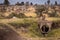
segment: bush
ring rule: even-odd
[[[12,18],[17,15],[15,13],[11,13],[10,15],[5,18]]]
[[[26,18],[26,16],[22,13],[18,13],[20,14],[16,15],[16,17],[21,18]]]
[[[5,18],[13,18],[14,16],[18,18],[25,18],[26,16],[22,13],[17,14],[15,13],[11,13],[10,15]]]
[[[51,12],[53,13],[49,13],[50,17],[58,17],[57,13],[55,12]]]

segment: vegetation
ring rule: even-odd
[[[32,1],[30,4],[31,5],[33,5]]]
[[[49,14],[51,18],[52,17],[58,17],[58,16],[56,12],[53,12]]]
[[[47,2],[48,6],[50,4],[50,0],[48,0]]]
[[[21,18],[26,18],[26,17],[23,13],[19,13],[16,17]]]
[[[51,37],[60,37],[60,31],[59,33],[60,29],[60,28],[56,29],[55,29],[48,33],[48,36]]]
[[[1,23],[6,23],[12,26],[17,30],[19,29],[21,29],[22,26],[24,29],[27,29],[28,32],[26,33],[27,35],[30,35],[31,37],[42,37],[42,35],[39,28],[38,28],[38,23],[37,23],[38,18],[32,18],[32,16],[30,16],[29,18],[27,16],[24,15],[24,13],[19,13],[18,15],[17,13],[12,13],[10,15],[6,17],[4,15],[0,15],[0,18],[13,18],[13,19],[0,19]],[[57,15],[57,11],[54,9],[54,12],[51,13],[46,12],[46,14],[48,14],[50,16],[50,20],[49,17],[45,19],[49,20],[49,21],[53,21],[54,23],[53,23],[53,26],[56,26],[54,25],[55,23],[57,24],[60,23],[59,21],[60,21],[60,18],[57,18],[59,16]],[[36,3],[37,7],[36,7],[36,14],[37,14],[37,16],[39,16],[39,17],[43,15],[43,11],[50,11],[48,10],[49,9],[44,6],[44,5],[38,6]],[[52,37],[53,36],[54,37],[60,36],[60,32],[59,32],[60,31],[60,28],[56,28],[54,29],[54,27],[53,28],[47,35],[47,37]],[[5,0],[4,3],[5,5],[9,5],[10,4],[8,0]],[[24,5],[24,2],[19,3],[18,1],[16,5]],[[29,2],[26,2],[26,6],[29,6]],[[50,0],[47,1],[48,5],[50,4]],[[5,27],[5,25],[4,24],[0,24],[0,26],[4,26]],[[55,1],[55,5],[57,5],[57,1]],[[31,2],[30,5],[33,5],[33,3]],[[13,17],[18,17],[15,19]],[[58,21],[58,23],[55,22]],[[53,17],[51,18],[51,17]],[[56,17],[54,18],[54,17]],[[47,10],[46,10],[47,9]],[[59,21],[58,21],[59,20]],[[60,24],[59,24],[60,25]],[[58,26],[57,26],[58,27]],[[25,31],[25,30],[24,30]],[[25,35],[25,34],[24,35]]]
[[[55,5],[57,5],[57,1],[55,1]]]
[[[21,2],[21,5],[24,5],[24,2]]]
[[[24,2],[19,3],[18,1],[16,4],[17,5],[21,5],[21,6],[25,4]]]
[[[38,23],[35,21],[31,19],[32,20],[25,19],[21,22],[20,21],[16,22],[12,22],[8,24],[12,25],[12,26],[17,29],[21,29],[21,27],[22,27],[26,29],[27,29],[28,32],[27,33],[26,32],[27,36],[34,37],[43,37],[43,36],[40,31],[40,29],[38,27]],[[56,29],[53,28],[47,35],[47,37],[51,37],[55,36],[53,37],[59,36],[60,33],[58,27],[57,29],[55,28]],[[25,33],[24,35],[26,36]],[[24,29],[24,31],[25,31],[25,30]],[[24,33],[24,32],[23,31],[23,33]],[[57,33],[59,34],[56,34]]]
[[[11,13],[10,15],[5,18],[11,18],[15,17],[20,18],[26,18],[26,16],[22,13],[17,14],[15,13]]]
[[[29,2],[26,2],[26,6],[29,6]]]
[[[4,23],[10,24],[9,25],[13,26],[18,31],[18,29],[21,29],[22,26],[24,29],[27,29],[27,32],[25,34],[24,31],[26,31],[26,30],[23,31],[23,33],[20,34],[23,34],[24,33],[24,36],[26,36],[26,37],[44,37],[42,35],[39,28],[38,28],[38,24],[36,18],[23,18],[21,19],[21,18],[20,19],[10,19],[10,20],[9,19],[0,19],[1,22],[2,22],[2,24],[0,24],[0,25],[5,27]],[[56,37],[56,35],[59,36],[60,33],[59,30],[60,30],[58,27],[57,29],[53,29],[47,34],[47,37],[52,37],[53,36]],[[57,18],[54,19],[54,18],[52,18],[53,19],[53,21],[55,20],[55,23],[58,20]],[[56,34],[56,33],[58,33]],[[26,35],[26,34],[28,34]],[[3,25],[2,25],[3,24]],[[20,31],[19,31],[20,32]]]
[[[10,3],[8,0],[4,0],[4,5],[9,5]]]
[[[23,19],[25,20],[21,23],[16,22],[10,23],[9,24],[13,26],[17,29],[21,28],[22,27],[28,30],[27,34],[31,36],[29,37],[35,37],[33,36],[37,37],[35,36],[41,36],[41,35],[38,29],[38,25],[37,22],[36,22],[32,20]]]
[[[36,11],[37,16],[42,16],[43,15],[42,12],[45,11],[45,7],[43,6],[37,6]]]

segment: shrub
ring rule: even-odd
[[[5,18],[12,18],[17,15],[15,13],[11,13],[10,15]]]
[[[25,18],[26,16],[22,13],[18,13],[20,14],[16,15],[16,17],[21,18]]]

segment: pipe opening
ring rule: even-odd
[[[47,25],[43,25],[41,29],[43,33],[44,31],[46,34],[49,30],[49,27]]]

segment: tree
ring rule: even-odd
[[[38,4],[35,4],[36,7]]]
[[[55,5],[57,5],[57,1],[55,1]]]
[[[46,6],[46,1],[45,4]]]
[[[29,6],[29,2],[26,2],[26,6]]]
[[[10,3],[8,0],[4,0],[4,5],[9,5]]]
[[[16,5],[20,5],[19,1],[18,3],[17,1]]]
[[[24,2],[21,2],[21,5],[24,5]]]
[[[50,17],[58,17],[57,12],[55,9],[54,12],[53,11],[50,15],[49,13]]]
[[[30,4],[31,5],[33,5],[32,1]]]
[[[50,0],[48,0],[47,2],[48,6],[50,4]]]

